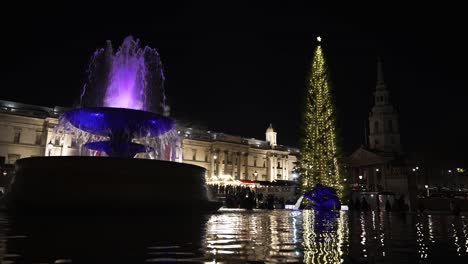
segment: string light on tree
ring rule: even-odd
[[[341,198],[343,189],[341,167],[338,161],[338,151],[336,130],[335,123],[335,114],[334,105],[331,94],[331,88],[326,64],[321,44],[322,38],[317,36],[318,45],[315,50],[309,79],[307,83],[306,92],[306,102],[303,117],[303,121],[302,126],[303,132],[301,144],[301,156],[299,161],[301,169],[301,186],[303,193],[309,190],[319,183],[336,189],[339,197]]]

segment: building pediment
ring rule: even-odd
[[[392,157],[384,156],[378,154],[362,147],[358,149],[348,157],[347,162],[348,166],[365,166],[370,165],[381,164],[386,163],[393,159]]]

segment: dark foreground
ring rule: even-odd
[[[290,262],[313,263],[468,263],[468,218],[464,216],[400,214],[382,212],[317,214],[313,211],[261,210],[256,211],[222,210],[217,213],[204,215],[158,212],[153,214],[133,216],[114,215],[86,216],[76,214],[68,216],[49,215],[17,217],[0,212],[0,263],[165,263],[169,262],[198,263],[282,263]]]

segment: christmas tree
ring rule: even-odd
[[[305,101],[305,106],[302,125],[303,133],[301,143],[301,156],[299,160],[299,169],[301,177],[300,181],[302,193],[309,191],[317,184],[321,184],[337,189],[337,196],[341,198],[343,189],[341,178],[342,171],[338,161],[338,154],[337,139],[335,123],[335,112],[334,105],[331,94],[331,89],[327,67],[322,49],[320,45],[321,37],[317,37],[318,43],[314,53],[310,76],[307,82]]]

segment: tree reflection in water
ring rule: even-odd
[[[58,260],[70,260],[74,263],[132,263],[153,262],[244,263],[256,261],[270,263],[302,262],[307,263],[394,263],[439,262],[466,263],[468,259],[468,218],[464,216],[404,214],[381,212],[350,212],[342,211],[335,213],[319,212],[311,210],[296,211],[282,210],[222,210],[221,212],[204,216],[178,213],[159,212],[152,216],[135,215],[93,216],[51,216],[16,218],[0,213],[0,263],[53,263]]]

